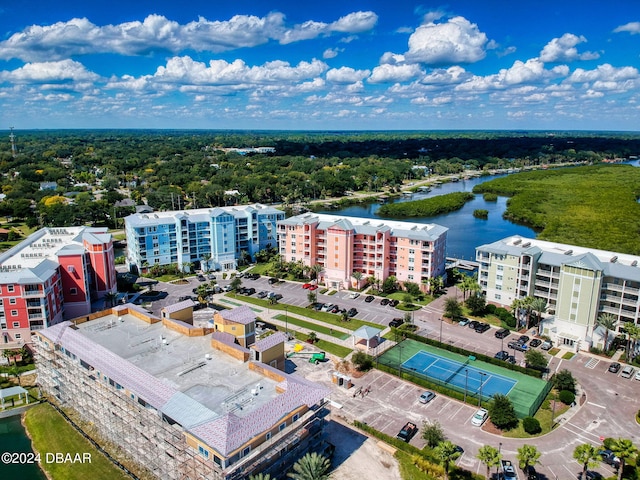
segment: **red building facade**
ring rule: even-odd
[[[34,233],[24,241],[0,255],[0,348],[14,348],[30,341],[31,332],[53,325],[61,321],[90,313],[92,301],[101,299],[108,293],[115,293],[117,289],[114,252],[112,239],[106,228],[67,227],[63,228],[44,228]]]

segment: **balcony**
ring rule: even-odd
[[[23,294],[26,297],[31,297],[42,296],[44,295],[44,291],[42,290],[25,290]]]
[[[534,290],[534,295],[537,296],[545,298],[553,299],[557,299],[557,294],[555,293],[539,290]]]

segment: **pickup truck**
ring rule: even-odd
[[[402,428],[397,435],[397,438],[404,441],[408,443],[413,437],[417,432],[418,428],[415,424],[411,422],[407,422]]]

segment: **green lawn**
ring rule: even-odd
[[[273,310],[279,310],[284,311],[286,306],[289,312],[324,322],[333,325],[340,326],[349,330],[355,330],[364,325],[367,325],[376,328],[381,328],[381,325],[353,318],[346,322],[342,322],[340,315],[328,313],[291,305],[281,304],[270,304],[268,300],[247,296],[239,295],[237,298],[256,305]],[[227,293],[226,296],[232,298],[236,298],[232,293]]]
[[[89,478],[93,480],[126,480],[131,479],[115,466],[71,426],[48,404],[40,404],[28,410],[25,415],[24,424],[32,439],[34,449],[41,454],[41,466],[46,472],[48,477],[54,480],[83,480]],[[65,463],[45,462],[45,453],[68,453],[72,455],[87,453],[91,454],[91,463]]]
[[[281,321],[286,321],[290,324],[294,325],[299,326],[308,330],[317,332],[332,336],[341,340],[346,340],[350,335],[346,333],[339,331],[334,331],[329,327],[324,326],[302,320],[285,315],[279,314],[275,318]]]
[[[314,344],[315,347],[321,350],[339,357],[343,358],[350,354],[353,350],[349,348],[329,342],[321,340],[317,340]],[[304,333],[298,332],[293,332],[294,337],[298,340],[304,342],[310,337]],[[284,330],[284,327],[279,327],[279,330]]]

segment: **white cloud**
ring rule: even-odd
[[[340,53],[345,50],[341,49],[335,48],[327,48],[323,53],[322,57],[325,59],[329,59],[334,58]]]
[[[628,32],[632,34],[640,34],[640,22],[632,22],[619,26],[612,31],[616,33],[623,32]]]
[[[301,62],[296,66],[291,66],[288,62],[280,61],[267,62],[261,66],[250,67],[242,60],[238,59],[230,63],[223,60],[211,60],[208,65],[202,62],[196,62],[190,57],[185,56],[181,57],[174,57],[168,60],[166,66],[160,66],[154,75],[154,79],[164,82],[202,85],[265,84],[282,82],[287,83],[292,83],[316,77],[324,72],[328,68],[325,63],[315,59],[310,62]]]
[[[324,22],[308,21],[293,27],[293,29],[285,31],[279,39],[281,44],[288,44],[296,41],[312,39],[322,35],[328,35],[332,33],[350,33],[352,34],[365,32],[372,29],[376,25],[378,18],[374,12],[369,11],[365,12],[359,11],[347,15],[329,24]]]
[[[453,66],[446,69],[436,69],[432,71],[419,81],[424,84],[437,85],[457,84],[469,78],[471,74],[468,73],[464,68],[457,66]]]
[[[77,82],[86,81],[92,82],[100,79],[99,75],[87,70],[81,63],[71,60],[64,60],[60,61],[33,63],[28,63],[18,69],[11,71],[0,71],[0,81],[7,81],[15,83],[41,83],[54,82],[73,81]]]
[[[117,53],[125,55],[143,55],[158,51],[167,51],[175,54],[187,50],[221,52],[243,47],[252,47],[276,40],[283,44],[335,33],[362,33],[374,27],[378,16],[373,12],[357,12],[349,14],[332,23],[308,21],[289,29],[285,25],[283,13],[273,12],[264,17],[237,15],[226,21],[210,21],[203,17],[183,25],[156,14],[149,15],[142,21],[134,21],[113,25],[97,26],[86,18],[75,18],[65,22],[58,22],[51,25],[33,25],[0,42],[0,59],[18,58],[28,61],[56,60],[75,55],[98,53]]]
[[[379,61],[380,64],[389,64],[394,65],[401,64],[405,62],[405,57],[401,54],[397,54],[390,52],[385,52],[381,57]]]
[[[552,39],[543,49],[540,54],[540,60],[546,63],[557,62],[569,62],[577,60],[590,60],[599,58],[600,54],[593,52],[586,52],[579,54],[576,46],[588,40],[583,36],[579,36],[569,33],[565,33],[562,37]]]
[[[348,84],[352,84],[362,80],[370,75],[371,72],[368,70],[356,70],[350,67],[341,67],[341,68],[329,70],[326,74],[326,79],[333,83]]]
[[[405,55],[408,61],[435,64],[473,63],[485,58],[485,46],[488,40],[486,35],[479,30],[477,25],[471,23],[463,17],[458,16],[450,19],[445,23],[429,23],[419,26],[409,39],[409,50]]]
[[[574,71],[565,81],[572,83],[594,82],[599,80],[608,81],[619,81],[639,79],[640,74],[637,68],[628,66],[617,68],[609,64],[603,64],[592,70],[586,70],[579,68]]]
[[[423,75],[423,73],[418,64],[410,64],[398,65],[384,64],[374,68],[372,73],[368,80],[371,83],[384,83],[403,82],[408,81]]]

